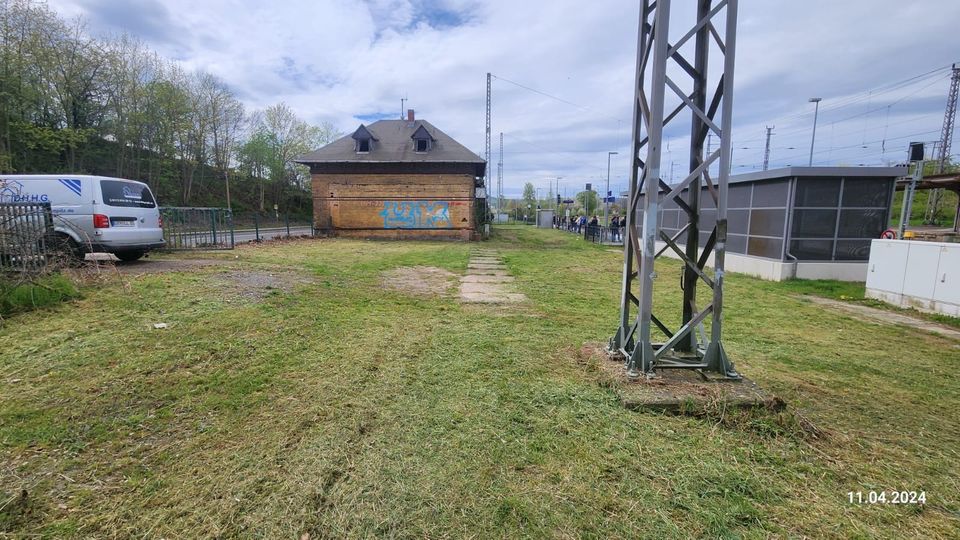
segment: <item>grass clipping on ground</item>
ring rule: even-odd
[[[725,346],[738,369],[784,400],[829,436],[818,438],[767,415],[720,421],[716,415],[688,417],[626,411],[612,390],[598,383],[597,374],[570,354],[584,343],[605,341],[617,325],[621,256],[559,231],[513,227],[491,240],[529,303],[524,312],[470,309],[452,296],[415,294],[384,287],[384,276],[400,268],[433,267],[455,275],[465,272],[470,244],[384,241],[308,240],[250,247],[208,256],[234,266],[131,276],[124,286],[109,283],[84,291],[84,297],[55,309],[18,314],[0,329],[0,535],[64,537],[524,537],[946,537],[957,534],[960,419],[943,411],[960,410],[960,349],[954,341],[893,326],[869,324],[798,299],[787,286],[729,274],[725,302]],[[217,283],[225,272],[275,272],[278,265],[304,278],[249,303]],[[925,490],[925,505],[850,505],[848,491]],[[659,271],[661,284],[678,283],[680,266],[668,260]],[[660,286],[656,301],[679,307],[680,294]]]
[[[416,296],[450,296],[452,287],[456,284],[456,274],[441,268],[426,266],[415,266],[411,267],[400,267],[382,272],[381,284],[384,288]]]

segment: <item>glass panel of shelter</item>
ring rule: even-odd
[[[891,180],[876,178],[800,178],[796,179],[795,198],[790,235],[790,254],[800,260],[868,260],[870,241],[880,236],[885,227],[889,212]]]
[[[737,183],[730,186],[728,194],[728,247],[729,252],[785,260],[787,252],[799,260],[864,260],[868,258],[869,242],[884,230],[889,211],[891,180],[876,178],[801,178]],[[674,201],[663,200],[658,218],[661,230],[671,237],[688,222],[687,215]],[[704,186],[700,198],[700,247],[706,243],[716,222],[716,210],[711,193]],[[792,189],[794,198],[789,227],[787,221],[789,196]],[[635,221],[639,229],[642,223],[642,195]],[[686,199],[686,190],[681,196]]]

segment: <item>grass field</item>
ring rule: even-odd
[[[795,284],[775,284],[736,275],[727,278],[726,347],[739,370],[788,402],[788,412],[722,413],[693,417],[626,411],[579,353],[582,344],[607,340],[617,319],[621,253],[560,232],[506,227],[484,246],[498,249],[528,302],[510,307],[463,305],[454,296],[418,297],[384,287],[380,272],[403,266],[432,266],[463,274],[472,245],[461,243],[385,243],[341,240],[309,240],[254,246],[204,256],[223,259],[224,265],[120,279],[83,290],[83,298],[55,308],[14,316],[0,330],[0,536],[196,538],[451,537],[460,538],[959,537],[960,521],[960,342],[892,326],[863,322],[808,302]],[[848,491],[925,490],[927,505],[849,504]],[[242,272],[283,275],[285,286],[265,289],[237,279]],[[666,260],[658,284],[678,283],[679,265]],[[657,298],[677,306],[678,291]]]

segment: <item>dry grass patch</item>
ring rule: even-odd
[[[381,282],[385,288],[416,296],[450,296],[450,290],[455,284],[456,274],[440,268],[428,266],[413,266],[396,268],[383,272]]]

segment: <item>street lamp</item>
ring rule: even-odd
[[[557,202],[555,206],[556,210],[555,211],[557,217],[559,218],[560,210],[560,192],[559,181],[564,177],[560,176],[556,176],[556,190]]]
[[[809,98],[808,102],[812,102],[815,103],[815,111],[811,141],[810,154],[809,159],[808,166],[812,166],[812,161],[814,148],[816,129],[818,113],[819,103],[823,98],[817,97],[812,97],[814,98]]]
[[[608,154],[608,165],[606,186],[605,197],[605,205],[604,210],[605,226],[609,227],[609,205],[610,183],[610,159],[612,155],[616,155],[619,153],[615,151],[609,151]]]

